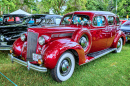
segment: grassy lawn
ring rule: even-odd
[[[50,71],[49,69],[47,73],[42,73],[35,71],[32,70],[28,71],[26,67],[23,66],[16,63],[12,64],[10,60],[11,59],[7,57],[7,55],[9,51],[0,51],[0,72],[2,73],[19,86],[62,86],[60,85],[65,86],[102,86],[130,86],[130,41],[124,46],[123,47],[122,52],[118,54],[114,53],[111,53],[104,56],[87,64],[80,66],[76,65],[76,67],[74,73],[70,79],[64,82],[60,83],[55,82],[50,75]],[[12,83],[0,74],[0,86],[14,86]]]

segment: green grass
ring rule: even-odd
[[[62,86],[60,85],[65,86],[130,86],[130,41],[124,46],[123,47],[122,52],[118,54],[114,53],[111,53],[104,56],[87,64],[80,66],[76,65],[74,73],[70,79],[64,82],[60,83],[55,82],[50,75],[50,71],[49,69],[47,73],[42,73],[35,71],[32,70],[28,71],[26,67],[23,66],[16,63],[12,64],[10,60],[7,56],[7,55],[9,51],[0,51],[0,72],[2,73],[19,86]],[[0,74],[0,86],[13,86],[13,84]]]

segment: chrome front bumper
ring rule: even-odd
[[[35,64],[32,64],[28,61],[26,62],[19,59],[15,57],[11,54],[8,54],[8,55],[11,59],[12,62],[14,62],[14,61],[22,65],[27,67],[28,70],[31,69],[41,72],[47,72],[47,68],[34,65]]]
[[[0,50],[10,50],[12,47],[12,45],[8,45],[4,46],[0,45]]]

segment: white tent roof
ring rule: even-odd
[[[20,9],[18,10],[17,10],[9,14],[21,14],[30,15],[32,15]]]

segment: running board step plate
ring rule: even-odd
[[[118,48],[109,48],[107,49],[106,49],[92,53],[90,53],[86,56],[93,57],[96,59],[109,53],[117,49]]]

